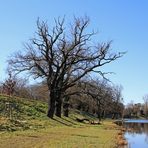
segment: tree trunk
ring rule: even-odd
[[[101,120],[101,111],[100,102],[98,100],[97,105],[98,108],[97,109],[97,115],[100,122]]]
[[[100,111],[101,110],[97,111],[97,115],[100,122],[101,120],[101,115]]]
[[[106,111],[104,109],[102,113],[102,118],[105,119],[106,117]]]
[[[65,117],[69,117],[69,109],[68,108],[64,110],[63,114]]]
[[[62,110],[62,99],[59,97],[60,98],[56,99],[56,111],[55,115],[61,118]]]
[[[67,95],[64,99],[63,108],[63,115],[66,117],[70,116],[69,115],[69,97]]]
[[[116,115],[115,111],[112,116],[112,119],[115,119]]]
[[[48,106],[48,111],[47,115],[49,118],[53,118],[55,110],[55,98],[54,93],[50,93],[50,98]]]
[[[70,116],[69,115],[69,103],[64,103],[63,108],[63,115],[66,117]]]

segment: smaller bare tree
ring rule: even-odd
[[[3,86],[3,93],[8,94],[6,95],[12,96],[15,90],[15,87],[16,83],[15,79],[12,75],[11,72],[8,72],[8,79],[4,80],[6,81],[4,82],[2,88]]]
[[[148,95],[146,95],[143,97],[144,103],[144,113],[146,118],[148,118]]]
[[[93,98],[96,103],[97,110],[96,113],[97,111],[97,115],[99,119],[100,120],[101,120],[101,116],[103,109],[105,99],[106,93],[106,87],[107,81],[105,79],[101,80],[97,79],[99,80],[94,80],[96,81],[92,80],[91,82],[87,83],[85,91],[86,91],[86,94]]]
[[[122,95],[122,91],[123,87],[120,85],[116,85],[115,87],[114,85],[112,90],[113,96],[113,104],[112,102],[113,110],[112,112],[113,114],[112,118],[114,119],[119,117],[120,116],[121,117],[123,112],[124,106],[122,102],[123,100]]]

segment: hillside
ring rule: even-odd
[[[92,116],[83,112],[75,111],[71,111],[69,118],[63,117],[62,118],[54,117],[54,119],[50,119],[46,117],[47,106],[48,105],[44,102],[33,100],[28,100],[21,98],[10,98],[1,95],[0,98],[0,147],[3,148],[37,148],[42,147],[47,148],[51,147],[52,148],[56,148],[60,147],[62,148],[85,147],[85,148],[89,147],[112,148],[116,146],[116,139],[118,128],[110,121],[104,121],[99,125],[92,125],[88,123],[83,123],[77,122],[77,118],[81,119],[86,118],[93,121],[97,119]],[[12,116],[10,120],[9,111],[5,109],[9,101],[12,105]]]
[[[14,98],[16,97],[11,98],[4,96],[1,95],[0,98],[0,121],[1,119],[0,127],[0,131],[7,130],[11,131],[23,129],[36,128],[42,126],[42,125],[40,122],[40,120],[47,120],[46,117],[46,113],[47,107],[46,103],[41,102],[33,100],[28,100],[21,98]]]
[[[66,125],[68,126],[83,125],[83,123],[78,122],[77,123],[76,118],[81,118],[79,119],[86,118],[93,121],[93,120],[97,120],[96,118],[90,115],[83,112],[70,110],[72,111],[70,113],[70,118],[62,117],[63,118],[54,117],[54,120],[49,119],[46,115],[47,109],[47,103],[45,102],[34,100],[30,100],[22,98],[18,98],[14,97],[10,98],[7,96],[1,95],[0,98],[0,131],[6,131],[4,130],[11,131],[22,130],[31,129],[44,128],[48,126],[59,126]]]

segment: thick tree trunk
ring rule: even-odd
[[[69,109],[67,108],[68,109],[64,110],[63,114],[65,117],[69,117]]]
[[[62,99],[59,97],[60,98],[56,99],[56,110],[55,115],[61,118],[62,110]]]
[[[63,108],[63,115],[66,117],[70,116],[69,115],[69,103],[64,103]]]
[[[64,99],[63,108],[63,115],[66,117],[70,116],[69,115],[69,97],[67,95]]]
[[[55,104],[56,100],[54,94],[55,93],[50,93],[50,99],[49,97],[50,101],[49,99],[48,110],[47,115],[49,118],[53,118],[55,110]]]

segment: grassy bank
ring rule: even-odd
[[[91,125],[87,123],[81,123],[76,121],[76,118],[81,118],[83,117],[88,118],[91,120],[96,120],[95,118],[86,114],[82,113],[78,111],[72,111],[69,118],[63,117],[62,118],[54,117],[54,120],[48,119],[45,114],[47,109],[46,103],[35,101],[29,101],[21,99],[17,99],[13,98],[13,103],[17,104],[13,111],[14,117],[10,120],[6,118],[5,111],[5,103],[9,101],[7,97],[1,97],[1,104],[0,109],[1,107],[0,120],[0,147],[3,148],[61,148],[92,148],[96,147],[103,148],[112,148],[116,146],[116,136],[118,131],[117,126],[113,124],[111,120],[104,121],[99,125]]]
[[[96,147],[103,148],[112,148],[116,146],[116,139],[117,131],[112,123],[110,122],[105,121],[102,125],[80,125],[70,126],[62,125],[58,126],[48,127],[44,129],[32,130],[21,131],[1,133],[0,136],[0,147],[5,148],[33,148],[40,148],[42,147],[47,148],[51,147],[52,148],[75,148],[79,147],[84,148]],[[54,121],[49,121],[49,124],[53,123]],[[55,121],[55,122],[59,122],[57,121]]]

